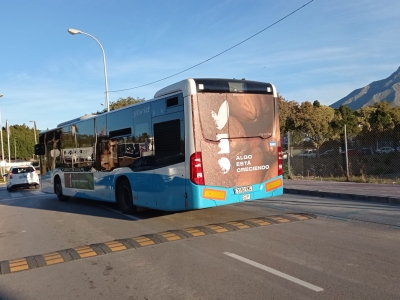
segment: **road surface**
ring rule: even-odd
[[[78,199],[63,203],[58,201],[54,195],[43,194],[39,191],[27,190],[10,193],[0,187],[0,260],[14,270],[25,269],[0,275],[0,299],[229,299],[399,299],[400,232],[399,207],[386,204],[356,202],[296,195],[291,195],[211,209],[174,213],[147,211],[130,216],[120,213],[117,206]],[[127,249],[117,244],[115,248],[123,250],[100,255],[100,248],[110,241],[132,241],[136,241],[136,248]],[[75,249],[87,258],[65,260],[53,255],[67,249]],[[32,268],[32,262],[26,263],[15,260],[34,256],[58,263]],[[94,244],[100,246],[94,250],[83,248]],[[158,241],[157,243],[146,242],[145,237]],[[166,235],[167,231],[177,234]]]

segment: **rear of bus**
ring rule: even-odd
[[[190,158],[190,182],[187,188],[188,195],[186,205],[188,209],[196,209],[261,199],[274,196],[282,195],[283,191],[282,168],[282,157],[280,139],[277,94],[273,84],[242,80],[204,79],[194,79],[196,86],[196,93],[191,96],[191,103],[193,130],[193,148]]]

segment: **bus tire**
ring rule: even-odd
[[[63,202],[68,201],[70,197],[68,196],[63,195],[62,190],[62,186],[61,181],[59,177],[57,177],[54,182],[54,188],[55,194],[56,194],[59,201]]]
[[[117,202],[121,210],[124,214],[132,214],[138,211],[137,210],[136,206],[134,206],[132,196],[132,192],[130,184],[126,179],[124,179],[118,184],[117,189]]]

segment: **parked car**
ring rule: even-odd
[[[328,150],[327,150],[321,153],[320,156],[321,157],[333,156],[335,153],[336,152],[332,149]]]
[[[349,149],[347,150],[348,156],[355,156],[360,155],[360,152],[358,150],[354,149]],[[341,155],[345,155],[345,151],[341,151],[340,153]]]
[[[361,155],[373,155],[374,153],[374,151],[370,148],[362,148],[360,151]]]
[[[395,149],[391,147],[382,147],[376,150],[376,152],[380,154],[384,154],[393,153],[395,152]]]
[[[301,153],[297,156],[309,158],[312,157],[316,157],[317,155],[317,153],[315,149],[311,150],[306,150],[302,152],[304,153]]]
[[[32,186],[39,190],[40,186],[39,177],[34,167],[32,166],[18,166],[16,167],[11,167],[7,175],[7,191],[12,191],[18,188],[28,188]]]

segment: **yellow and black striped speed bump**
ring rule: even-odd
[[[308,220],[317,217],[313,215],[300,213],[298,214],[288,214],[271,216],[234,221],[223,223],[218,223],[175,230],[170,230],[154,234],[147,234],[135,237],[115,240],[107,242],[87,245],[53,252],[39,255],[35,255],[16,259],[0,261],[0,274],[7,274],[72,261],[126,250],[133,249],[164,243],[208,235],[234,231],[277,224]]]

